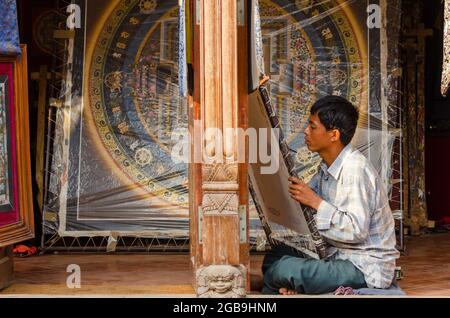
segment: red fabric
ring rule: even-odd
[[[0,74],[8,76],[9,103],[8,108],[9,113],[10,135],[9,137],[11,142],[11,153],[9,157],[12,161],[12,177],[13,191],[12,195],[13,209],[9,211],[1,212],[0,215],[0,226],[5,226],[13,224],[19,221],[18,190],[17,161],[16,133],[15,112],[14,80],[13,71],[13,67],[12,63],[0,63]]]
[[[14,255],[20,257],[28,257],[36,254],[38,250],[37,248],[33,246],[29,247],[24,245],[17,245],[13,250]]]

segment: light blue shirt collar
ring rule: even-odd
[[[330,175],[337,181],[339,177],[341,172],[346,158],[349,154],[353,152],[353,149],[350,143],[346,146],[345,146],[338,156],[334,161],[330,167],[329,168],[323,160],[322,161],[320,165],[322,170],[325,174]]]

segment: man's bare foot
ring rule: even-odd
[[[297,295],[298,293],[298,292],[294,290],[290,290],[286,288],[280,288],[279,291],[280,294],[285,295]]]

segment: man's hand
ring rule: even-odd
[[[317,210],[322,202],[322,198],[315,193],[309,186],[299,179],[295,177],[289,177],[289,181],[293,183],[289,187],[289,191],[292,198],[297,201],[303,204],[311,207]]]

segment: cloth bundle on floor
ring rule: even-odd
[[[367,288],[354,289],[350,287],[347,287],[341,286],[332,294],[337,295],[362,295],[385,296],[406,296],[406,294],[395,281],[391,286],[391,287],[387,289]]]

